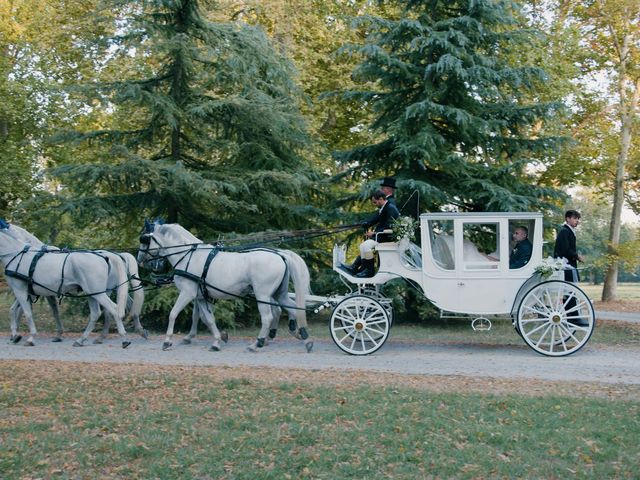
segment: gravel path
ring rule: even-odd
[[[265,367],[333,372],[337,375],[351,375],[357,372],[378,372],[428,376],[439,375],[518,380],[523,379],[552,381],[595,382],[609,384],[640,385],[640,349],[585,346],[582,350],[568,357],[552,358],[541,356],[527,347],[463,344],[444,344],[418,343],[389,340],[382,349],[372,355],[360,357],[344,354],[330,341],[316,341],[313,352],[308,354],[300,342],[290,338],[281,338],[254,354],[246,350],[250,338],[234,338],[219,352],[208,352],[208,336],[195,338],[193,345],[176,345],[169,351],[161,351],[163,336],[153,336],[148,341],[132,336],[133,343],[129,348],[122,350],[119,338],[111,337],[102,345],[89,345],[80,348],[72,346],[72,339],[67,339],[61,343],[52,343],[48,337],[40,337],[35,348],[4,343],[0,345],[0,360],[34,360],[80,362],[120,363],[147,365],[246,367]],[[181,338],[175,337],[177,344]]]

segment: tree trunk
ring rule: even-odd
[[[621,134],[620,151],[617,157],[613,204],[610,227],[609,244],[607,250],[611,262],[606,271],[602,295],[602,301],[616,300],[618,270],[619,272],[618,249],[620,237],[622,207],[624,202],[624,192],[625,166],[628,159],[637,107],[640,93],[640,78],[636,79],[630,101],[626,103],[625,86],[625,69],[621,66],[619,85],[621,120]]]

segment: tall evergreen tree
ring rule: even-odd
[[[99,161],[61,166],[52,172],[64,186],[56,208],[78,214],[88,220],[126,214],[139,218],[143,215],[160,215],[172,222],[178,221],[189,228],[198,225],[201,236],[228,231],[243,232],[303,225],[307,220],[314,175],[301,153],[307,141],[303,119],[297,110],[298,92],[293,80],[294,71],[289,63],[273,49],[260,29],[237,23],[210,23],[203,18],[198,0],[151,0],[146,2],[120,0],[110,3],[111,10],[120,12],[115,36],[95,40],[109,60],[105,73],[117,72],[121,59],[133,56],[137,59],[120,80],[102,83],[95,90],[99,108],[114,110],[112,127],[60,134],[57,139],[94,142]]]
[[[376,116],[370,127],[378,136],[377,142],[339,153],[338,158],[352,178],[375,179],[390,174],[398,176],[405,191],[417,189],[427,201],[420,208],[436,209],[444,205],[454,205],[463,210],[525,210],[548,207],[547,200],[556,194],[553,190],[536,185],[535,164],[556,152],[562,139],[544,135],[545,119],[558,113],[560,104],[535,100],[535,87],[547,79],[544,71],[533,66],[519,65],[513,54],[525,42],[531,41],[533,33],[518,27],[518,8],[512,2],[499,0],[411,0],[406,2],[403,14],[397,19],[366,17],[359,20],[369,27],[366,44],[346,46],[345,51],[362,55],[362,61],[352,75],[364,85],[362,89],[345,92],[347,98],[367,103]]]

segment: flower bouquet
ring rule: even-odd
[[[541,275],[542,278],[546,279],[550,277],[555,272],[564,270],[569,265],[566,258],[557,258],[547,257],[535,268],[535,272]]]
[[[413,218],[406,216],[400,216],[394,220],[392,224],[393,236],[396,241],[400,241],[405,238],[409,240],[415,240],[415,231],[417,227],[417,222]]]

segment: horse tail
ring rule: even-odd
[[[139,271],[137,262],[131,254],[122,254],[127,270],[127,274],[132,292],[132,302],[130,307],[129,314],[135,319],[140,317],[144,301],[144,291],[142,287],[142,283],[139,276]]]
[[[279,250],[285,259],[289,269],[291,278],[294,286],[297,311],[296,318],[300,327],[307,327],[306,310],[306,301],[310,291],[310,274],[307,266],[303,259],[295,252],[288,250]]]
[[[109,259],[110,263],[116,274],[117,283],[116,300],[117,314],[120,319],[124,318],[126,314],[126,309],[128,297],[128,289],[129,283],[125,266],[125,261],[118,255],[114,253],[106,251],[102,253]]]

